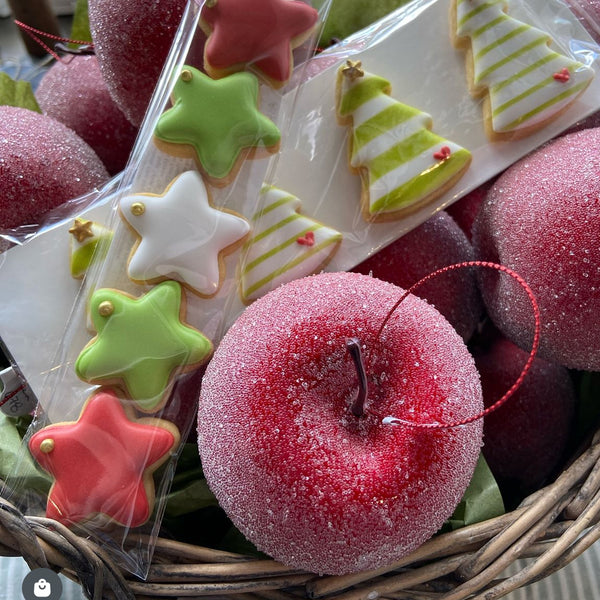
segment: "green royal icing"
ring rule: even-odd
[[[152,412],[159,409],[174,373],[186,367],[198,366],[208,358],[212,351],[212,343],[197,330],[183,323],[180,316],[182,297],[181,285],[173,281],[166,281],[156,286],[141,298],[133,298],[117,290],[100,289],[93,294],[90,303],[90,314],[97,335],[81,352],[75,363],[75,370],[78,377],[87,382],[101,385],[118,381],[122,382],[128,395],[143,411]],[[112,313],[103,316],[100,306],[112,305]]]
[[[73,251],[71,259],[71,273],[73,277],[80,277],[85,274],[93,262],[101,260],[105,258],[109,248],[112,237],[112,234],[107,234],[106,237],[97,238],[82,246]]]
[[[473,82],[480,92],[484,87],[488,89],[493,131],[501,133],[509,133],[515,130],[542,124],[571,103],[587,86],[594,76],[593,71],[588,67],[551,49],[551,36],[547,33],[512,17],[503,11],[508,6],[505,0],[486,1],[482,0],[456,0],[457,34],[459,38],[470,38],[473,64]]]
[[[348,81],[340,80],[343,84],[337,109],[340,116],[352,116],[351,161],[353,167],[364,167],[363,186],[370,194],[369,209],[370,214],[392,213],[417,203],[427,197],[433,197],[461,175],[472,159],[470,152],[430,131],[431,117],[415,108],[404,104],[389,97],[390,83],[382,77],[364,72],[360,77]],[[445,145],[452,146],[452,151],[448,158],[441,160],[434,157],[435,152]],[[384,193],[374,191],[373,184],[385,177]],[[368,118],[364,118],[362,113],[366,110]],[[342,69],[340,77],[344,77]],[[374,142],[376,146],[368,146]]]
[[[257,78],[248,72],[235,73],[216,81],[190,66],[185,66],[175,85],[172,96],[173,106],[159,117],[154,133],[157,139],[167,143],[190,146],[203,170],[211,177],[218,179],[226,178],[234,167],[243,149],[250,148],[271,148],[280,142],[280,131],[273,122],[258,110],[259,85]]]

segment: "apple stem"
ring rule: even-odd
[[[358,377],[358,393],[350,409],[353,415],[357,417],[360,417],[364,415],[364,408],[368,393],[368,384],[359,340],[356,338],[348,338],[346,341],[346,346],[353,360]]]

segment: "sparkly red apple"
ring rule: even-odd
[[[473,249],[462,230],[446,212],[440,211],[419,226],[358,265],[352,270],[407,288],[423,277],[444,266],[473,259]],[[417,295],[433,304],[448,320],[456,329],[466,342],[474,332],[483,311],[474,271],[461,270],[429,281],[417,290]]]
[[[101,74],[97,58],[93,56],[72,56],[56,62],[44,75],[36,90],[36,97],[43,112],[61,122],[74,131],[93,148],[111,175],[121,172],[125,166],[137,134],[137,128],[130,123],[112,99]]]
[[[567,369],[560,365],[536,358],[523,382],[510,401],[485,417],[483,453],[496,479],[506,492],[520,498],[542,486],[557,465],[565,450],[571,430],[576,398],[573,382]],[[518,377],[529,354],[499,334],[494,340],[485,347],[474,350],[475,361],[481,378],[485,406],[490,406],[500,398]]]
[[[109,175],[96,153],[78,136],[69,128],[52,118],[23,108],[8,106],[0,106],[0,228],[13,228],[28,224],[38,224],[46,212],[73,198],[88,192],[106,181]]]
[[[202,384],[198,423],[199,448],[207,482],[235,525],[261,550],[288,565],[318,573],[339,574],[380,567],[410,552],[437,531],[459,502],[469,482],[480,451],[482,427],[480,420],[461,427],[426,429],[383,422],[388,415],[420,423],[453,422],[479,413],[482,408],[481,388],[473,360],[460,336],[431,305],[411,294],[400,304],[381,333],[379,329],[404,290],[396,286],[358,273],[324,273],[283,285],[249,306],[226,334],[208,367]],[[368,391],[363,405],[360,370],[355,367],[357,345],[362,352]]]
[[[140,125],[170,49],[186,5],[185,0],[153,0],[142,2],[131,2],[127,0],[88,0],[89,22],[95,49],[103,76],[110,93],[117,104],[130,121],[136,126]]]
[[[446,209],[448,213],[455,221],[463,231],[469,240],[472,241],[472,227],[481,205],[489,189],[493,183],[493,179],[479,186],[455,202]]]
[[[517,271],[529,284],[538,300],[542,319],[542,327],[539,356],[571,368],[587,370],[600,370],[600,200],[600,128],[584,130],[558,138],[538,149],[512,166],[497,180],[488,193],[474,224],[473,240],[477,258],[501,263]],[[496,273],[481,272],[480,277],[481,289],[488,313],[498,328],[513,342],[526,349],[531,346],[532,326],[527,298],[517,288],[513,280],[498,277]]]
[[[590,35],[598,42],[600,42],[600,0],[567,0],[567,3],[572,11],[573,11],[581,23],[587,30]]]

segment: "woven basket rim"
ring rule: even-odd
[[[583,446],[553,482],[529,496],[515,509],[501,516],[435,536],[407,556],[384,568],[343,576],[321,576],[292,569],[275,561],[202,547],[158,537],[147,580],[142,581],[122,569],[94,542],[80,537],[58,522],[42,517],[24,515],[10,502],[0,497],[0,556],[23,556],[30,568],[53,568],[80,584],[86,596],[92,599],[140,600],[150,598],[217,597],[247,599],[291,600],[301,598],[329,598],[337,600],[369,600],[373,598],[459,600],[470,598],[492,600],[543,578],[567,565],[600,538],[600,434],[599,430]],[[524,567],[507,577],[501,573],[519,559],[528,559]]]

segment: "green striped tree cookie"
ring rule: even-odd
[[[471,162],[471,155],[468,150],[433,133],[431,116],[412,107],[401,103],[390,97],[391,85],[386,79],[363,71],[360,62],[347,61],[338,71],[336,94],[336,106],[338,122],[351,128],[349,139],[349,158],[350,168],[362,176],[361,206],[364,220],[376,222],[399,219],[440,197],[461,178]]]
[[[452,32],[456,45],[467,47],[467,73],[470,91],[475,97],[484,96],[484,118],[487,135],[492,139],[521,138],[539,129],[569,107],[586,88],[594,77],[592,69],[550,48],[551,36],[547,33],[506,14],[507,2],[503,0],[453,0],[452,19]]]
[[[297,197],[275,187],[263,186],[257,211],[251,218],[253,233],[242,252],[241,271],[241,298],[247,305],[281,284],[321,271],[331,259],[337,250],[342,240],[341,233],[299,213],[302,203]]]

